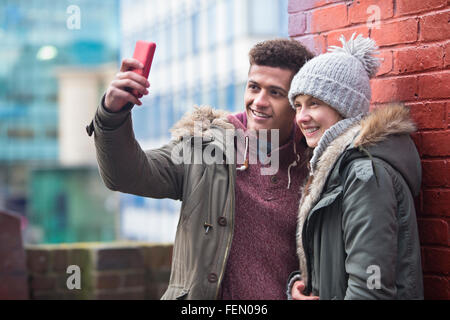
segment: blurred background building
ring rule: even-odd
[[[104,190],[96,170],[91,170],[95,164],[94,150],[84,131],[85,122],[93,115],[98,99],[110,79],[108,68],[114,70],[119,60],[119,0],[86,0],[66,1],[44,0],[0,0],[0,207],[20,213],[27,225],[27,240],[34,242],[62,242],[94,240],[115,240],[115,209],[104,205],[87,205],[107,202],[111,194]],[[89,172],[94,178],[87,178]]]
[[[0,0],[0,169],[0,208],[18,212],[24,217],[24,225],[27,242],[44,243],[91,241],[107,241],[121,239],[172,242],[174,238],[180,202],[169,200],[158,200],[111,192],[103,186],[97,169],[93,138],[86,135],[84,128],[90,121],[105,89],[118,70],[122,58],[132,56],[135,42],[141,40],[157,42],[157,48],[149,80],[151,84],[150,95],[143,99],[144,107],[133,108],[133,120],[136,136],[143,148],[157,148],[170,140],[169,128],[194,106],[206,104],[231,111],[243,110],[243,97],[248,69],[248,51],[258,41],[276,37],[287,37],[287,0]]]

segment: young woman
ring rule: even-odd
[[[291,275],[288,287],[290,298],[299,299],[423,299],[423,288],[419,241],[413,197],[419,193],[421,181],[421,166],[417,151],[409,135],[415,128],[405,107],[396,105],[379,108],[369,113],[371,94],[369,79],[376,74],[379,64],[378,59],[373,56],[377,48],[373,40],[353,35],[348,42],[341,36],[342,47],[334,47],[328,52],[314,58],[305,64],[292,81],[289,98],[296,111],[296,121],[304,136],[309,147],[313,149],[310,165],[310,176],[304,189],[298,212],[297,251],[300,262],[300,270]]]

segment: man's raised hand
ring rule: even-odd
[[[135,59],[130,58],[122,60],[120,71],[116,76],[107,89],[105,99],[105,106],[108,111],[115,112],[119,111],[129,102],[141,106],[142,102],[138,100],[149,93],[148,89],[151,85],[146,78],[130,70],[141,69],[144,67],[142,63]],[[132,93],[137,91],[137,97]]]

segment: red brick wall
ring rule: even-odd
[[[38,300],[42,299],[49,300],[63,299],[68,300],[111,300],[129,300],[160,299],[167,288],[169,279],[172,253],[172,245],[155,245],[143,243],[78,243],[74,244],[26,246],[27,263],[29,278],[30,298]],[[67,268],[71,265],[76,265],[80,267],[81,288],[70,290],[67,286],[67,281],[74,273],[67,273]]]
[[[450,26],[450,0],[355,0],[351,1],[331,0],[289,0],[289,33],[291,37],[300,41],[316,53],[325,52],[328,46],[339,44],[338,38],[342,33],[348,39],[354,31],[375,39],[380,48],[381,56],[384,60],[376,78],[372,80],[373,95],[372,99],[373,107],[391,102],[404,102],[410,108],[412,116],[418,125],[419,130],[413,137],[422,158],[423,178],[421,195],[417,200],[417,208],[424,275],[425,297],[429,299],[450,299],[450,259],[449,236],[450,208]],[[379,20],[368,19],[378,13]]]
[[[22,242],[20,217],[13,214],[0,211],[0,300],[17,300],[28,299],[28,294],[27,275],[25,255]]]

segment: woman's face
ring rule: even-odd
[[[318,145],[320,139],[326,130],[342,119],[342,118],[337,111],[324,102],[309,95],[298,95],[293,102],[296,109],[296,122],[306,139],[306,141],[309,147],[314,148]]]

